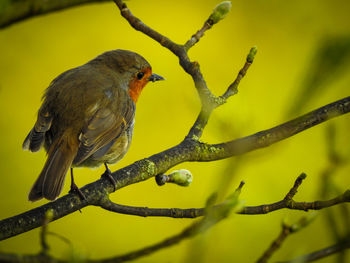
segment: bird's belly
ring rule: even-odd
[[[96,152],[98,154],[93,154],[79,165],[80,166],[93,167],[98,167],[105,163],[110,164],[116,163],[117,162],[124,157],[128,150],[130,145],[130,139],[127,132],[124,133],[124,134],[115,140],[114,144],[112,144],[105,154],[101,155]]]

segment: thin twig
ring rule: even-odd
[[[209,20],[206,20],[201,29],[196,32],[184,45],[185,50],[187,51],[197,43],[204,35],[204,33],[212,27],[212,25]]]
[[[237,87],[241,79],[245,74],[250,65],[253,61],[256,51],[255,47],[252,49],[248,56],[246,65],[243,67],[234,83],[230,85],[225,94],[220,97],[214,96],[209,89],[200,70],[199,63],[197,62],[191,62],[188,56],[187,51],[203,36],[205,31],[211,28],[214,24],[214,23],[210,16],[205,22],[202,28],[190,38],[184,46],[177,44],[168,38],[152,29],[146,25],[139,19],[133,15],[125,3],[121,0],[113,0],[120,10],[122,15],[130,24],[135,29],[142,32],[156,41],[174,53],[180,59],[180,64],[185,71],[192,76],[196,88],[202,103],[202,109],[193,127],[191,128],[187,137],[197,141],[200,138],[203,130],[206,125],[211,114],[212,110],[226,102],[227,99],[237,91]]]
[[[318,260],[340,252],[350,248],[350,239],[348,239],[331,246],[330,246],[303,256],[293,259],[294,260],[279,262],[280,263],[291,263],[306,262],[310,262]]]
[[[253,47],[247,56],[245,64],[239,72],[236,78],[233,83],[229,86],[223,95],[214,100],[212,100],[210,104],[202,105],[201,111],[186,137],[188,139],[195,140],[199,140],[208,121],[211,114],[214,109],[223,104],[228,100],[228,98],[238,93],[238,86],[242,78],[246,75],[247,71],[254,60],[257,51],[256,47]]]
[[[293,186],[283,200],[275,203],[256,206],[245,206],[236,212],[239,214],[247,214],[251,215],[256,214],[265,214],[282,209],[301,210],[305,211],[312,210],[318,210],[346,202],[350,202],[350,190],[346,191],[345,193],[327,201],[303,202],[296,202],[292,199],[296,193],[298,188],[306,177],[306,176],[303,172],[296,180]],[[172,208],[158,208],[138,207],[128,206],[117,204],[107,198],[102,200],[97,205],[106,210],[118,213],[146,217],[161,217],[184,218],[194,218],[206,215],[205,214],[205,208],[192,208],[188,209]],[[212,210],[219,210],[226,205],[225,202],[212,206]]]
[[[254,47],[252,47],[248,55],[247,56],[246,61],[243,67],[239,72],[236,78],[233,83],[229,86],[225,93],[220,97],[221,101],[221,104],[225,103],[229,97],[234,95],[237,94],[238,90],[238,86],[243,77],[245,76],[249,68],[253,62],[256,54],[257,53],[257,49],[254,45]]]
[[[281,231],[277,238],[272,242],[270,246],[257,261],[257,263],[266,263],[271,257],[281,246],[288,236],[301,230],[307,226],[312,222],[315,217],[315,214],[310,214],[312,215],[301,217],[296,223],[292,224],[283,223]]]
[[[294,185],[287,194],[284,199],[285,200],[287,201],[292,200],[292,199],[296,194],[299,187],[302,183],[305,178],[306,178],[306,174],[305,173],[301,173],[303,174],[299,175],[294,184]]]
[[[287,201],[289,200],[283,200],[276,203],[271,204],[252,207],[245,207],[238,213],[243,214],[264,214],[272,212],[280,209],[287,208],[293,210],[301,210],[305,211],[312,210],[318,210],[322,209],[346,202],[350,202],[350,189],[343,193],[345,194],[340,195],[335,198],[326,201],[304,202],[297,202],[293,200]]]
[[[168,38],[154,30],[145,24],[138,18],[133,15],[125,3],[121,0],[113,0],[116,5],[117,5],[121,12],[121,14],[129,23],[132,27],[138,31],[140,31],[153,39],[157,42],[171,51],[177,56],[181,57],[186,55],[182,46],[177,44]]]
[[[270,246],[264,253],[257,261],[257,263],[266,263],[271,257],[281,246],[284,241],[289,235],[291,233],[290,231],[290,227],[283,225],[280,233],[276,239],[272,242]]]

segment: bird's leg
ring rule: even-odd
[[[81,200],[85,200],[87,199],[83,193],[75,183],[74,180],[73,172],[73,168],[71,168],[71,188],[69,192],[72,193],[77,193],[81,199]]]
[[[104,173],[103,173],[101,177],[105,177],[111,182],[114,187],[114,193],[116,190],[116,186],[117,184],[112,175],[112,173],[107,164],[108,163],[104,163],[106,169]]]

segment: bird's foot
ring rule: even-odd
[[[114,188],[114,191],[113,192],[117,191],[116,190],[116,186],[117,184],[114,178],[113,178],[111,170],[109,168],[106,163],[104,164],[106,169],[104,173],[102,174],[101,178],[105,177],[110,181]]]
[[[71,188],[69,192],[69,193],[78,194],[78,196],[79,196],[81,200],[87,200],[87,199],[83,193],[75,183],[74,180],[73,172],[73,168],[71,168]]]
[[[71,188],[69,192],[69,193],[76,194],[79,196],[82,201],[83,201],[87,200],[86,196],[84,194],[75,183],[73,183],[71,184]]]

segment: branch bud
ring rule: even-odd
[[[164,185],[166,183],[172,183],[176,184],[180,186],[189,186],[192,182],[192,177],[193,179],[191,172],[185,169],[182,169],[175,171],[168,175],[164,174],[160,174],[155,177],[156,181],[156,183],[160,186]]]
[[[253,63],[253,61],[257,52],[257,46],[254,46],[251,48],[246,60],[248,63]]]
[[[231,1],[223,1],[215,7],[213,11],[208,20],[208,22],[212,25],[216,24],[217,23],[225,17],[230,11],[232,6]]]
[[[189,171],[185,169],[181,169],[176,171],[175,171],[168,175],[169,179],[168,182],[174,183],[180,186],[189,186],[192,182],[193,177],[190,171]]]

